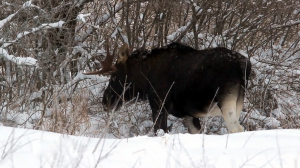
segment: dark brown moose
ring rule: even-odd
[[[164,47],[152,49],[153,50],[139,49],[129,54],[128,44],[123,45],[119,50],[117,62],[112,66],[114,54],[110,55],[109,52],[105,60],[101,62],[103,68],[99,71],[88,73],[86,74],[100,74],[107,73],[111,74],[109,84],[104,93],[102,102],[104,106],[109,107],[120,106],[123,101],[128,101],[134,98],[144,100],[148,99],[152,110],[152,116],[154,124],[154,132],[161,128],[167,133],[167,115],[171,114],[177,117],[185,117],[187,126],[190,133],[198,133],[200,128],[199,117],[222,115],[224,119],[229,132],[234,133],[243,131],[243,127],[239,124],[239,119],[244,102],[245,89],[251,69],[251,63],[247,58],[236,52],[222,47],[201,50],[197,50],[179,43],[172,43]]]

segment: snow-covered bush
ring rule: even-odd
[[[203,1],[109,1],[92,0],[70,1],[42,1],[38,0],[30,1],[0,1],[0,124],[5,125],[45,130],[69,134],[93,136],[104,136],[107,132],[118,138],[150,134],[152,126],[151,111],[147,102],[138,102],[134,100],[130,103],[125,104],[119,110],[106,112],[101,105],[102,94],[110,77],[82,75],[82,71],[93,71],[100,68],[100,62],[106,55],[106,46],[108,42],[111,53],[115,52],[118,46],[124,42],[129,44],[132,50],[142,47],[148,48],[161,47],[173,41],[178,41],[198,49],[220,46],[224,46],[239,52],[249,58],[252,64],[252,71],[246,94],[245,105],[240,120],[246,130],[300,128],[299,86],[300,62],[299,57],[300,49],[299,44],[300,2],[292,0],[279,1],[275,0],[267,1],[256,0],[248,1],[223,1],[219,0]],[[200,119],[202,131],[208,134],[223,134],[227,133],[223,119],[218,117]],[[185,133],[184,120],[169,116],[168,124],[171,129],[171,133]]]

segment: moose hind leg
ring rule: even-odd
[[[201,127],[200,123],[199,118],[197,118],[190,116],[186,115],[188,116],[185,116],[186,126],[187,126],[190,133],[192,134],[196,134],[200,132]]]
[[[241,114],[242,108],[243,110],[244,102],[244,98],[245,92],[243,86],[240,86],[239,95],[237,99],[237,101],[236,106],[237,106],[236,110],[237,118],[239,118]]]
[[[231,93],[227,95],[226,95],[222,101],[220,103],[221,107],[222,115],[224,119],[229,132],[229,133],[233,133],[240,132],[244,131],[243,127],[239,124],[239,119],[237,109],[237,104],[238,94]]]

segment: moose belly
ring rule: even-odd
[[[196,118],[211,116],[222,116],[222,114],[221,110],[217,104],[216,102],[206,107],[201,110],[197,110],[195,109],[189,112],[189,116],[190,115]]]

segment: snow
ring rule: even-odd
[[[4,57],[5,58],[10,61],[16,63],[18,65],[25,65],[34,66],[38,66],[37,60],[33,58],[29,57],[17,57],[13,55],[8,54],[8,53],[5,49],[0,47],[0,58]]]
[[[45,28],[61,28],[62,26],[65,22],[63,21],[57,21],[59,22],[51,23],[43,24],[38,28],[36,29]]]
[[[31,1],[28,1],[23,4],[21,9],[14,13],[9,15],[9,16],[2,20],[0,20],[0,29],[5,26],[5,24],[11,21],[14,17],[14,16],[20,12],[22,8],[24,9],[30,7],[34,7],[39,9],[40,8],[36,6],[31,3]]]
[[[33,6],[32,5],[31,1],[28,1],[23,4],[23,8],[29,7]]]
[[[1,137],[0,138],[0,167],[3,168],[15,167],[13,168],[58,167],[70,168],[75,167],[120,167],[124,168],[129,167],[161,167],[220,167],[224,168],[229,167],[297,167],[300,163],[300,130],[279,130],[257,131],[223,135],[205,135],[199,134],[195,135],[187,134],[166,134],[160,137],[155,137],[141,136],[127,139],[95,138],[73,136],[41,131],[0,126]]]
[[[10,15],[6,18],[2,20],[0,20],[0,29],[7,23],[12,20],[12,18],[17,14],[15,13],[14,13]]]
[[[87,31],[86,29],[85,34],[76,36],[75,39],[76,44],[78,42],[84,41],[83,40],[85,39],[93,33],[95,29],[96,28],[107,22],[107,20],[108,20],[112,17],[110,13],[108,11],[107,13],[97,20],[95,24],[93,24],[93,26],[87,28]],[[125,3],[119,2],[121,3],[116,4],[114,8],[114,12],[116,13],[122,9],[124,4]]]
[[[20,39],[25,36],[30,35],[28,34],[34,33],[38,31],[47,29],[56,28],[61,28],[65,22],[63,21],[57,21],[59,22],[49,23],[42,24],[38,27],[32,28],[33,29],[29,32],[30,31],[25,31],[21,33],[18,34],[16,39],[11,41],[7,43],[2,44],[1,48],[6,48],[15,43]]]
[[[86,22],[85,17],[92,15],[89,13],[87,14],[80,14],[75,18],[79,21],[85,23]]]

